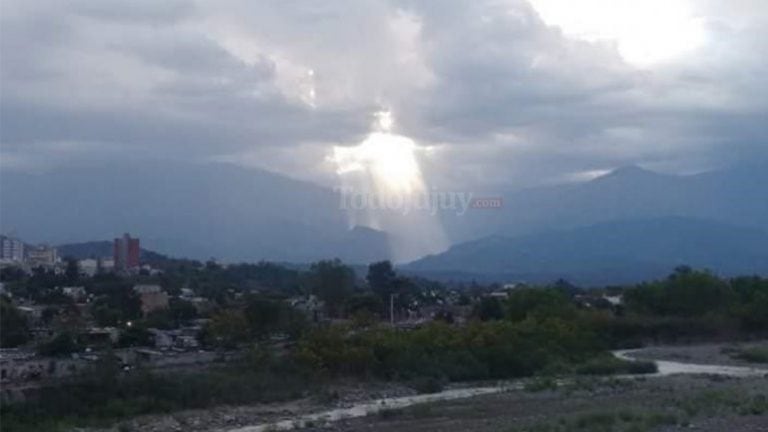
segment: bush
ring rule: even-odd
[[[355,375],[363,377],[374,376],[385,379],[402,379],[409,380],[421,377],[444,377],[451,381],[464,380],[497,379],[529,376],[551,365],[579,363],[601,352],[592,333],[559,319],[550,319],[545,321],[527,320],[517,323],[505,321],[475,322],[461,328],[438,322],[407,332],[386,328],[376,328],[368,330],[353,330],[338,326],[317,330],[300,342],[296,354],[297,360],[309,370],[326,372],[331,375]]]
[[[80,351],[82,348],[73,336],[67,333],[62,333],[57,335],[52,339],[39,345],[37,349],[38,353],[43,356],[65,356]]]
[[[419,393],[423,394],[434,393],[438,393],[444,390],[444,379],[439,378],[435,377],[422,377],[416,379],[411,382],[411,387]]]
[[[733,358],[753,363],[768,363],[768,348],[746,348],[744,349],[738,349],[730,356]]]
[[[592,359],[574,368],[576,373],[586,375],[606,375],[629,374],[646,374],[655,373],[659,370],[654,362],[644,361],[632,361],[624,360],[613,357],[604,356]]]

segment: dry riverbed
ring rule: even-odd
[[[758,357],[750,360],[741,354],[753,352],[758,353],[764,352],[768,355],[768,340],[759,342],[720,344],[710,344],[683,346],[665,346],[645,348],[634,352],[631,356],[638,359],[675,361],[674,362],[710,365],[717,365],[768,368],[768,356],[763,363]]]
[[[692,374],[633,378],[571,378],[559,381],[559,386],[551,379],[535,379],[506,385],[504,389],[494,393],[442,401],[416,404],[403,408],[378,407],[367,416],[334,421],[312,420],[298,422],[294,420],[310,414],[348,408],[374,399],[411,397],[417,394],[414,390],[400,384],[347,382],[337,384],[320,395],[312,395],[293,402],[241,407],[221,407],[205,410],[193,410],[164,415],[144,416],[115,425],[110,431],[195,431],[279,430],[274,426],[257,426],[283,421],[282,427],[304,426],[302,430],[428,432],[457,431],[559,432],[574,431],[637,432],[690,430],[719,432],[724,431],[768,431],[768,364],[743,360],[736,355],[744,349],[767,348],[768,342],[740,345],[704,345],[681,347],[657,347],[631,352],[632,357],[683,363],[765,368],[766,374],[760,373],[741,378],[724,376]]]
[[[581,379],[556,389],[510,392],[417,406],[333,424],[325,429],[336,431],[458,432],[462,431],[555,432],[580,431],[677,431],[688,430],[717,432],[730,431],[768,431],[768,380],[764,378],[735,378],[689,375],[626,380],[610,379]]]

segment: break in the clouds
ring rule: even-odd
[[[693,171],[766,156],[768,139],[768,6],[763,0],[618,2],[553,0],[423,1],[220,1],[16,1],[4,1],[0,15],[2,169],[39,169],[50,165],[130,158],[235,161],[327,183],[335,182],[334,149],[364,142],[377,113],[391,112],[396,133],[413,140],[425,181],[439,184],[524,185],[570,179],[631,162],[670,171]]]

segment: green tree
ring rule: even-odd
[[[378,296],[368,293],[364,294],[357,294],[350,297],[346,303],[346,311],[348,315],[354,315],[359,313],[363,313],[375,316],[381,316],[385,311],[384,304]]]
[[[556,288],[521,288],[512,290],[506,302],[507,316],[512,321],[522,321],[530,317],[543,319],[555,317],[562,318],[571,318],[575,313],[575,307],[568,297],[560,290]]]
[[[64,275],[68,284],[75,284],[79,281],[80,277],[80,269],[78,263],[76,259],[72,257],[65,257],[66,267]]]
[[[28,341],[30,337],[29,327],[26,319],[18,309],[5,297],[0,297],[0,347],[5,348],[18,346]]]
[[[66,333],[59,333],[50,340],[39,345],[38,348],[38,354],[45,356],[65,356],[79,351],[83,348],[78,343],[74,335],[64,332]]]
[[[390,295],[394,294],[397,287],[397,276],[390,261],[386,260],[370,264],[368,268],[367,279],[369,285],[372,291],[382,299],[386,303],[388,303]]]
[[[478,304],[475,305],[473,312],[473,316],[483,321],[497,320],[504,318],[505,313],[501,302],[497,298],[491,297],[483,297]]]
[[[121,333],[117,344],[122,347],[149,346],[153,345],[154,340],[152,335],[144,326],[134,325],[127,328]]]
[[[734,299],[733,293],[725,281],[706,271],[696,271],[686,266],[680,266],[669,277],[662,281],[639,285],[626,291],[625,296],[626,303],[631,310],[642,313],[690,317],[723,311]]]
[[[194,304],[185,300],[177,298],[171,298],[169,301],[169,305],[168,312],[177,327],[198,317],[198,311]]]
[[[252,334],[258,338],[265,338],[280,328],[283,311],[283,305],[276,301],[259,297],[253,297],[248,302],[244,311],[245,316],[248,321],[250,328]]]
[[[763,278],[756,276],[750,277],[742,277],[731,279],[730,284],[734,293],[734,303],[731,308],[732,314],[739,318],[743,327],[747,330],[764,332],[768,331],[768,279]]]
[[[108,280],[102,281],[92,287],[92,292],[98,295],[98,296],[91,306],[91,312],[98,325],[103,326],[115,326],[128,321],[135,320],[141,317],[141,302],[139,296],[131,288],[130,284],[119,280]]]
[[[353,291],[355,279],[354,272],[351,268],[345,265],[339,259],[320,261],[311,265],[310,272],[310,282],[312,292],[324,301],[329,315],[336,318],[343,310],[344,303]]]
[[[226,348],[236,348],[239,344],[249,341],[250,333],[249,323],[242,311],[230,309],[223,310],[214,315],[203,330],[202,340],[205,344]]]

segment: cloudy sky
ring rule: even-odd
[[[426,182],[443,185],[474,184],[524,186],[588,178],[613,167],[634,163],[666,172],[693,172],[768,157],[768,2],[761,0],[470,0],[239,1],[141,0],[114,2],[99,0],[46,1],[4,0],[0,12],[0,128],[2,169],[41,170],[55,166],[132,159],[159,159],[197,162],[231,161],[333,186],[344,169],[338,156],[355,159],[390,157],[388,163],[396,165],[414,158]],[[353,150],[381,125],[382,114],[387,116],[386,132],[396,137],[397,154]]]

